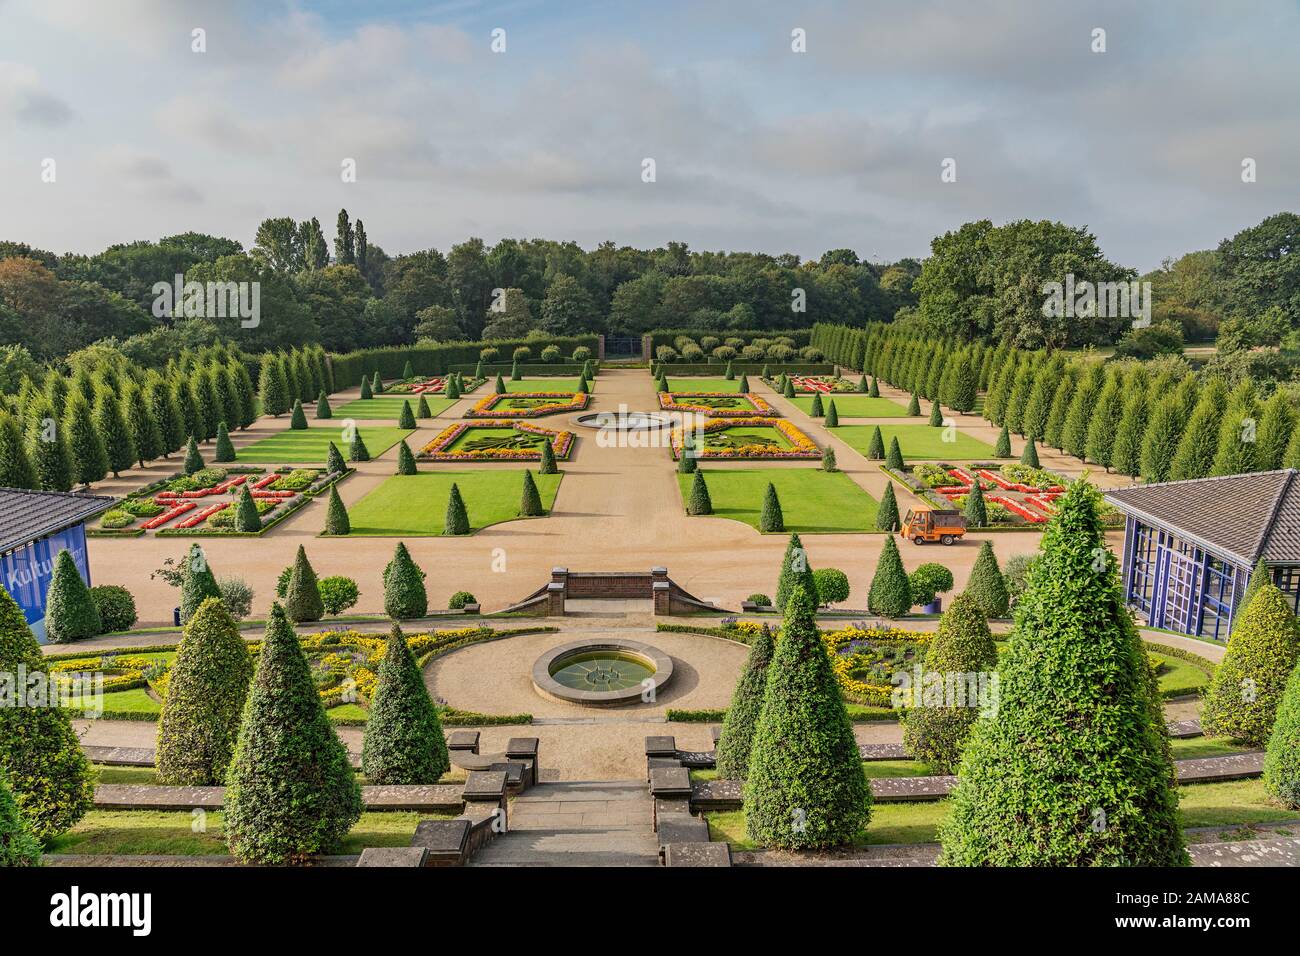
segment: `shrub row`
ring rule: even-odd
[[[557,345],[565,355],[571,355],[576,348],[584,346],[594,350],[598,344],[598,335],[568,337],[395,346],[354,351],[343,355],[330,355],[335,390],[340,390],[359,385],[362,379],[378,371],[383,379],[401,378],[409,361],[418,375],[441,375],[457,366],[473,366],[479,361],[482,350],[489,347],[496,348],[502,357],[512,355],[516,348],[527,347],[539,353],[546,345]]]

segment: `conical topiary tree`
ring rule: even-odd
[[[878,398],[880,394],[878,382],[876,376],[872,375],[868,392],[869,397]]]
[[[943,421],[942,409],[939,402],[936,400],[931,403],[931,406],[928,422],[931,427],[942,427]]]
[[[913,757],[928,763],[937,774],[955,774],[964,747],[982,707],[991,707],[996,687],[994,680],[998,655],[985,617],[975,599],[967,592],[956,597],[941,619],[937,631],[926,652],[923,674],[942,676],[944,693],[936,695],[925,683],[911,687],[911,697],[903,716],[904,745]],[[934,700],[945,697],[948,685],[956,692],[952,698]]]
[[[109,464],[108,457],[103,441],[95,427],[92,409],[85,395],[75,388],[70,395],[65,408],[63,429],[67,437],[74,481],[86,486],[102,480],[107,476]]]
[[[27,489],[37,489],[38,479],[25,445],[21,425],[17,417],[0,408],[0,487]]]
[[[915,389],[912,393],[907,410],[908,417],[919,417],[921,413],[920,409],[919,394]]]
[[[553,447],[549,437],[543,441],[541,448],[540,457],[539,474],[556,474],[558,471]]]
[[[783,611],[795,585],[802,584],[810,596],[817,594],[815,580],[811,566],[798,534],[792,532],[784,555],[775,596],[776,608]]]
[[[835,451],[830,445],[823,448],[821,462],[822,470],[826,472],[834,472],[838,471]]]
[[[981,480],[976,477],[967,496],[964,508],[964,513],[968,526],[974,528],[982,528],[989,524],[986,503]]]
[[[871,460],[883,460],[885,457],[885,449],[882,432],[878,425],[873,428],[866,457]]]
[[[383,577],[385,589],[385,613],[391,618],[400,620],[424,617],[427,612],[427,598],[424,585],[424,573],[413,560],[404,543],[399,542],[395,549],[394,557],[386,567]]]
[[[402,375],[402,380],[409,380],[415,378],[415,373],[411,362],[408,358],[404,364]]]
[[[376,368],[371,383],[371,390],[374,395],[378,395],[383,394],[385,387],[382,379],[378,370]]]
[[[783,532],[785,528],[783,512],[778,495],[773,483],[769,482],[766,488],[760,516],[759,527],[760,532],[767,533]]]
[[[1259,589],[1264,583],[1272,581],[1272,575],[1262,555],[1261,555],[1252,570],[1246,587],[1234,608],[1233,615],[1233,624],[1239,618],[1242,610],[1247,607]]]
[[[1153,670],[1121,595],[1114,558],[1105,548],[1104,529],[1098,514],[1098,493],[1086,480],[1079,480],[1058,501],[1017,609],[1008,652],[1000,659],[997,713],[978,722],[966,746],[948,820],[941,826],[942,864],[952,866],[1168,866],[1188,863],[1179,822],[1170,747]],[[1106,558],[1097,571],[1099,553]]]
[[[506,394],[506,388],[502,376],[498,373],[496,376],[494,384],[494,390],[495,394]]]
[[[368,400],[374,397],[374,394],[369,380],[363,377],[360,389],[360,399],[364,400]]]
[[[362,810],[361,794],[345,748],[326,715],[306,657],[281,605],[274,603],[271,610],[256,671],[242,719],[235,755],[226,779],[223,824],[229,848],[240,862],[267,865],[303,862],[312,855],[332,852],[360,817]]]
[[[834,399],[831,399],[828,404],[824,423],[825,427],[830,428],[839,427],[839,422],[838,413]]]
[[[995,446],[994,457],[999,458],[1008,458],[1012,457],[1010,433],[1008,426],[1003,425]]]
[[[300,545],[296,555],[285,596],[284,609],[290,620],[296,623],[319,621],[324,614],[324,605],[320,594],[317,577],[307,557],[304,546]]]
[[[1225,736],[1259,747],[1269,740],[1278,706],[1291,673],[1300,655],[1300,625],[1281,591],[1274,584],[1265,582],[1261,585],[1235,622],[1224,658],[1216,669],[1204,699],[1201,718],[1206,735]]]
[[[405,440],[401,440],[398,447],[397,466],[396,475],[413,475],[417,474],[417,468],[414,456]]]
[[[905,468],[905,463],[897,436],[891,437],[888,453],[885,458],[886,466],[890,469],[897,473],[901,473]]]
[[[731,381],[735,379],[735,374],[732,361],[728,360],[724,376],[726,380]]]
[[[885,490],[877,510],[876,527],[881,530],[889,532],[895,532],[901,529],[901,523],[895,494],[892,482],[887,482]]]
[[[39,865],[41,857],[41,845],[32,832],[16,801],[7,781],[6,774],[0,768],[0,867],[22,867]]]
[[[345,460],[335,443],[332,440],[329,444],[329,450],[327,454],[326,469],[326,474],[341,474],[345,473],[349,470]]]
[[[415,411],[415,418],[419,420],[432,418],[432,413],[426,397],[423,392],[419,397]]]
[[[180,611],[182,624],[186,624],[205,599],[212,597],[222,597],[204,553],[196,542],[191,547],[180,568],[181,580],[181,590]]]
[[[913,605],[910,583],[893,535],[886,538],[872,581],[868,597],[868,607],[871,613],[893,618],[904,616]]]
[[[302,403],[300,399],[295,399],[291,412],[290,429],[297,430],[305,430],[309,428],[308,423]]]
[[[214,461],[221,463],[232,462],[236,460],[236,453],[229,436],[225,421],[218,423],[214,457]]]
[[[457,484],[453,482],[451,486],[445,517],[444,535],[452,535],[457,536],[470,534],[471,528],[465,505]]]
[[[183,467],[184,467],[185,474],[189,475],[201,470],[206,466],[201,455],[194,437],[191,435],[187,441]]]
[[[809,413],[811,417],[824,417],[825,413],[820,392],[815,392],[811,404]]]
[[[698,459],[694,453],[694,444],[690,432],[683,433],[682,447],[678,455],[677,464],[677,472],[684,474],[694,473],[698,465]]]
[[[422,676],[399,625],[393,622],[384,655],[379,665],[376,688],[370,702],[363,742],[361,766],[368,782],[381,785],[408,785],[435,784],[450,768],[449,755],[442,726]]]
[[[688,497],[687,510],[688,515],[711,515],[713,510],[709,493],[703,471],[696,470]]]
[[[545,514],[539,491],[531,473],[525,468],[522,488],[520,510],[521,516],[540,516]]]
[[[319,393],[316,406],[315,417],[319,419],[332,419],[332,409],[328,399],[327,393],[322,389]]]
[[[764,698],[750,753],[749,774],[743,790],[747,836],[760,846],[790,850],[826,849],[852,841],[870,819],[872,799],[849,718],[829,656],[814,619],[815,598],[801,585],[796,586],[787,603],[782,631],[769,664]]]
[[[136,460],[136,451],[130,430],[123,415],[122,406],[113,391],[102,387],[98,392],[94,408],[94,428],[104,443],[108,468],[116,479],[121,472],[132,467]],[[0,486],[15,487],[7,482],[0,475]],[[0,463],[0,472],[4,472],[4,465]],[[0,448],[3,448],[3,438],[0,438]],[[20,485],[16,487],[30,487],[30,485]],[[5,453],[0,450],[0,457]]]
[[[414,413],[410,405],[409,400],[403,400],[402,406],[398,420],[398,427],[405,429],[414,429],[417,427]]]
[[[775,640],[769,628],[765,624],[751,641],[748,654],[724,718],[716,748],[716,770],[722,779],[744,781],[747,777],[753,738],[761,711],[765,692],[768,668],[774,650]]]
[[[248,533],[262,530],[263,524],[254,499],[247,484],[241,486],[238,500],[235,506],[234,526],[236,531]]]
[[[233,757],[246,697],[254,669],[252,659],[235,622],[220,598],[208,598],[201,604],[185,626],[169,676],[157,733],[157,769],[161,782],[172,785],[191,786],[221,785]]]
[[[335,486],[331,485],[327,509],[324,534],[330,536],[342,536],[350,534],[350,520],[346,508],[339,495]]]
[[[1036,448],[1035,437],[1030,433],[1023,450],[1020,461],[1023,464],[1033,468],[1041,468]]]
[[[737,391],[742,394],[749,393],[751,390],[747,375],[742,374],[739,380]]]
[[[982,542],[964,593],[972,597],[987,618],[1000,618],[1006,616],[1009,604],[1009,593],[991,543],[987,540]]]
[[[51,643],[67,643],[95,636],[102,631],[101,616],[89,589],[82,578],[70,551],[62,548],[56,558],[46,597],[46,638]]]
[[[365,462],[369,461],[371,457],[362,437],[359,429],[353,428],[349,449],[348,460],[354,462]]]
[[[444,387],[444,394],[447,399],[459,399],[461,395],[458,378],[454,374],[447,377]]]
[[[70,721],[70,709],[52,706],[0,706],[0,771],[6,774],[16,802],[34,836],[44,841],[72,827],[92,808],[93,794],[91,768]],[[30,678],[42,675],[41,686],[49,686],[47,666],[36,639],[27,624],[22,610],[6,589],[0,586],[0,673],[17,675],[22,668]]]
[[[1300,809],[1300,665],[1293,669],[1282,696],[1266,750],[1263,773],[1266,791],[1275,799],[1290,809]]]

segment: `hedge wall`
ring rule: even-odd
[[[355,351],[342,355],[329,355],[336,391],[359,385],[363,375],[370,377],[377,369],[384,380],[399,379],[409,359],[417,374],[432,375],[443,374],[454,366],[469,366],[471,371],[478,361],[481,350],[490,346],[498,349],[501,357],[509,361],[515,348],[527,345],[537,356],[547,345],[557,345],[567,357],[579,346],[590,348],[595,356],[600,336],[592,334],[581,336],[395,346]]]
[[[757,338],[773,339],[787,337],[794,340],[797,348],[811,344],[812,330],[807,328],[782,330],[730,330],[690,329],[654,330],[646,334],[651,338],[652,352],[654,348],[663,345],[674,346],[673,340],[680,336],[687,336],[698,342],[700,338],[707,336],[715,337],[722,341],[731,338],[743,338],[746,344]]]
[[[758,375],[766,368],[774,375],[783,372],[799,375],[833,375],[837,366],[829,363],[738,362],[733,360],[731,363],[734,374]],[[657,377],[660,368],[669,376],[716,376],[725,372],[728,362],[715,360],[709,363],[664,363],[652,362],[649,369],[651,374]]]

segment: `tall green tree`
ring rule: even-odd
[[[408,785],[435,784],[450,768],[449,756],[442,726],[421,674],[399,625],[393,622],[384,655],[379,666],[376,688],[370,703],[362,750],[362,770],[370,783]]]
[[[868,608],[872,613],[894,618],[903,616],[909,611],[913,604],[910,584],[899,553],[895,539],[892,535],[886,538],[873,578],[868,598]]]
[[[721,779],[744,781],[747,777],[754,734],[760,717],[766,686],[768,669],[774,649],[775,641],[770,629],[765,624],[752,639],[747,656],[724,718],[716,748],[716,768]]]
[[[285,595],[284,610],[290,621],[297,623],[319,621],[325,612],[320,593],[316,574],[307,557],[304,546],[300,545],[297,551]]]
[[[114,478],[120,477],[120,472],[130,469],[135,462],[135,449],[120,405],[115,394],[107,388],[98,389],[94,411],[94,429],[104,443],[107,467],[112,473]]]
[[[83,579],[69,550],[63,548],[58,552],[46,596],[46,639],[53,644],[68,643],[96,636],[102,631],[101,615],[88,587]]]

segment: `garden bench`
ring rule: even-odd
[[[422,847],[385,847],[383,848],[364,848],[356,864],[357,867],[425,867],[427,854]]]

